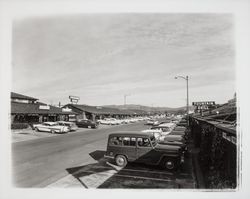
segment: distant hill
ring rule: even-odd
[[[116,108],[119,109],[136,110],[140,110],[148,112],[166,112],[173,113],[181,111],[181,112],[185,112],[186,110],[186,106],[182,107],[175,108],[165,107],[153,107],[140,105],[132,104],[129,104],[125,105],[106,105],[102,107]],[[190,106],[190,110],[193,110],[193,106]]]

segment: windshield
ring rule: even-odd
[[[157,145],[157,141],[155,137],[153,135],[151,138],[150,136],[150,140],[151,142],[153,147],[155,147]]]

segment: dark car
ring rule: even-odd
[[[179,131],[186,131],[187,128],[182,126],[176,126],[174,129],[174,130]]]
[[[76,122],[76,124],[78,127],[89,128],[97,128],[98,127],[98,123],[90,120],[84,119],[85,120],[80,120]]]
[[[179,126],[186,127],[187,125],[187,121],[184,120],[180,121],[178,124],[177,122],[177,126]]]
[[[140,132],[121,132],[119,133],[113,133],[109,135],[106,154],[105,155],[106,158],[110,158],[114,159],[117,165],[123,167],[129,162],[139,162],[152,165],[159,165],[169,170],[173,170],[177,168],[180,164],[184,162],[184,154],[180,146],[161,144],[160,145],[152,134]]]
[[[186,141],[185,137],[184,137],[181,135],[180,135],[169,134],[165,136],[164,139],[165,140],[159,140],[158,143],[160,144],[169,145],[173,145],[180,146],[183,151],[186,152],[188,150]]]
[[[170,134],[175,135],[186,135],[186,132],[184,131],[179,131],[173,130],[168,134],[172,135]]]

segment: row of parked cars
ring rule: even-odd
[[[104,157],[114,159],[117,165],[123,167],[129,162],[141,162],[146,164],[157,165],[161,166],[168,170],[174,170],[178,168],[184,161],[184,157],[187,150],[187,145],[188,131],[186,126],[188,122],[184,119],[180,120],[175,120],[163,122],[158,122],[158,124],[153,124],[151,128],[140,132],[129,132],[131,131],[123,132],[113,133],[109,135],[106,153]]]
[[[146,117],[138,117],[134,118],[119,119],[113,118],[107,118],[100,120],[94,121],[86,119],[79,120],[75,122],[58,121],[56,122],[44,122],[40,124],[34,124],[33,127],[34,130],[39,131],[55,133],[66,133],[70,131],[75,131],[79,128],[94,128],[92,129],[98,128],[99,124],[110,125],[116,125],[123,124],[134,123],[139,121],[143,121],[147,119]]]
[[[34,130],[39,131],[54,133],[67,133],[71,131],[76,131],[79,127],[88,128],[96,128],[98,127],[98,123],[87,119],[85,120],[80,120],[76,122],[59,121],[55,122],[44,122],[40,124],[34,124],[33,127]]]
[[[97,119],[98,123],[106,125],[115,125],[126,124],[133,123],[141,121],[144,121],[149,119],[151,118],[145,117],[133,117],[129,118],[120,119],[112,118],[106,118],[98,120]]]

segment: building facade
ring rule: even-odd
[[[46,121],[57,121],[61,120],[65,121],[69,121],[71,116],[75,117],[76,113],[71,110],[67,109],[63,109],[55,106],[48,105],[44,103],[39,102],[37,98],[35,98],[20,94],[12,92],[11,93],[11,124],[18,123],[29,123],[29,124],[45,122]]]

